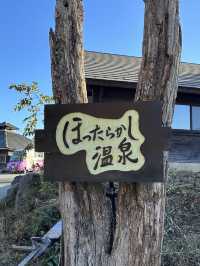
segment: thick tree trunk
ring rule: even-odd
[[[85,81],[84,68],[84,55],[82,35],[83,25],[83,9],[81,0],[56,0],[56,23],[55,34],[51,29],[50,32],[51,62],[52,64],[52,75],[53,91],[54,95],[58,102],[67,103],[87,103],[87,94]]]
[[[150,185],[134,184],[130,185],[124,184],[119,185],[118,197],[115,202],[113,194],[108,195],[107,184],[94,185],[85,183],[81,184],[69,183],[60,183],[60,194],[61,212],[64,224],[63,228],[64,234],[64,266],[84,266],[89,265],[96,266],[126,266],[131,265],[140,266],[156,266],[160,264],[160,253],[162,240],[165,190],[163,184],[154,184]],[[136,100],[158,99],[163,101],[163,125],[170,125],[177,88],[177,72],[179,60],[180,45],[179,41],[180,35],[179,27],[178,0],[145,0],[145,27],[143,49],[143,58],[139,83],[136,94]],[[56,9],[56,32],[50,31],[53,89],[54,95],[58,103],[87,103],[87,97],[84,76],[84,69],[82,35],[82,27],[83,13],[81,0],[57,0]]]
[[[68,266],[73,265],[107,265],[107,256],[106,254],[109,249],[110,233],[111,221],[110,223],[111,201],[105,195],[105,185],[74,184],[67,183],[60,183],[60,208],[63,221],[64,247],[64,265]],[[83,22],[83,8],[81,0],[56,0],[56,24],[55,33],[50,29],[50,38],[52,75],[53,93],[57,103],[87,103],[87,95],[84,74],[84,56],[82,32]]]
[[[143,56],[137,89],[135,97],[135,101],[156,100],[160,100],[163,104],[163,109],[162,120],[164,126],[171,126],[174,107],[177,94],[178,84],[178,72],[181,48],[181,31],[179,23],[179,5],[178,0],[145,0],[145,7],[144,35],[143,44]],[[136,265],[155,266],[160,265],[164,224],[165,202],[165,185],[160,183],[142,184],[128,185],[122,184],[118,195],[117,222],[116,239],[115,243],[116,249],[116,258],[117,265]],[[164,154],[164,179],[167,180],[167,151]],[[121,254],[123,252],[123,259]]]

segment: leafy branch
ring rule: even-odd
[[[41,113],[41,109],[45,104],[49,104],[54,103],[54,100],[52,96],[48,96],[43,94],[40,90],[38,86],[38,83],[34,82],[33,81],[31,85],[23,84],[25,83],[19,84],[11,84],[8,89],[14,90],[20,94],[21,98],[18,103],[14,106],[14,110],[17,112],[23,111],[27,111],[29,115],[23,119],[24,124],[25,122],[24,135],[26,136],[30,136],[34,134],[34,130],[36,129],[39,118],[39,116]]]

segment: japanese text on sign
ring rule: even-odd
[[[135,110],[130,110],[125,112],[123,116],[119,119],[111,119],[99,118],[79,112],[71,113],[66,115],[61,118],[57,126],[56,133],[56,143],[61,153],[65,155],[70,155],[78,152],[82,150],[86,151],[86,162],[89,172],[94,175],[110,170],[129,171],[137,171],[142,168],[145,162],[145,158],[141,151],[141,146],[144,142],[145,138],[140,131],[139,126],[139,113]]]

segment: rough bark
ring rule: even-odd
[[[82,35],[83,25],[83,9],[81,0],[56,0],[56,21],[55,34],[51,29],[50,32],[51,62],[52,68],[52,78],[53,92],[55,97],[58,102],[67,103],[87,103],[87,94],[85,81],[84,68],[84,55]]]
[[[178,72],[181,48],[181,32],[179,22],[179,7],[178,0],[145,0],[145,7],[144,37],[143,42],[143,56],[137,89],[135,97],[135,101],[156,100],[160,100],[163,104],[162,122],[164,126],[171,126],[174,107],[178,86]],[[116,257],[117,265],[130,265],[155,266],[160,265],[162,241],[163,237],[165,204],[165,185],[160,183],[149,184],[121,185],[118,196],[117,221],[117,227],[115,244],[116,248]],[[167,151],[164,154],[164,179],[167,180]],[[122,258],[120,253],[124,253]]]
[[[101,184],[95,185],[86,183],[82,184],[70,183],[60,183],[60,200],[61,212],[64,224],[63,228],[64,238],[64,266],[71,266],[115,266],[140,266],[156,266],[160,264],[160,253],[162,241],[165,189],[163,184],[144,185],[140,184],[120,184],[116,202],[112,194],[108,197],[106,189],[108,184]],[[179,60],[180,45],[179,40],[180,36],[179,25],[178,0],[145,0],[145,24],[143,48],[143,58],[139,82],[136,94],[136,100],[158,99],[163,101],[163,125],[170,125],[177,88],[177,71]],[[81,0],[57,0],[56,9],[56,23],[55,34],[51,29],[50,38],[52,69],[53,90],[57,103],[87,103],[87,98],[84,74],[82,32],[83,10]],[[113,184],[109,185],[113,190]]]
[[[105,186],[100,184],[99,185],[79,184],[65,182],[59,184],[60,192],[60,208],[63,221],[64,247],[64,265],[107,265],[107,258],[106,254],[109,250],[110,234],[111,221],[110,223],[111,202],[105,194]],[[87,103],[87,95],[84,74],[84,56],[82,32],[83,28],[83,8],[81,0],[57,0],[56,5],[56,23],[55,32],[50,30],[51,61],[52,77],[53,93],[57,103]]]

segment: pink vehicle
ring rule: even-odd
[[[7,171],[11,173],[25,173],[29,171],[39,171],[43,169],[43,165],[44,163],[43,158],[43,154],[41,153],[37,153],[33,149],[26,151],[26,152],[22,150],[15,151],[11,157],[9,162],[7,164]]]

